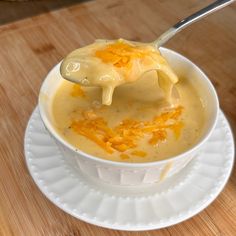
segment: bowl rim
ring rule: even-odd
[[[175,156],[171,156],[166,159],[149,162],[122,162],[104,159],[94,156],[90,154],[86,153],[67,142],[62,138],[51,123],[45,114],[43,106],[41,102],[42,99],[40,95],[44,93],[42,90],[47,82],[47,80],[51,75],[58,68],[61,63],[61,61],[53,67],[46,76],[41,86],[39,93],[38,99],[39,113],[43,122],[47,129],[56,140],[64,146],[72,151],[77,155],[81,156],[91,161],[95,161],[103,164],[107,164],[116,166],[129,167],[131,168],[136,167],[142,168],[143,167],[148,167],[166,163],[180,159],[185,156],[195,151],[201,147],[204,144],[211,134],[214,129],[215,128],[219,112],[219,102],[217,94],[215,89],[207,75],[193,62],[189,59],[179,53],[172,50],[164,47],[160,47],[160,52],[169,52],[179,57],[188,63],[193,64],[194,68],[201,76],[205,81],[207,85],[211,91],[212,97],[214,98],[215,104],[216,109],[215,114],[213,121],[206,134],[201,137],[194,146],[184,152],[179,154]]]

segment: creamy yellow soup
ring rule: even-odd
[[[158,85],[156,77],[156,72],[152,71],[147,73],[138,80],[130,84],[124,84],[117,87],[113,94],[112,105],[108,106],[102,104],[101,100],[102,92],[102,88],[98,87],[83,87],[67,81],[63,81],[54,96],[52,103],[52,112],[54,120],[54,124],[61,136],[69,143],[80,150],[94,156],[109,160],[125,162],[149,162],[166,159],[181,153],[192,147],[198,140],[201,134],[204,121],[204,108],[196,90],[187,78],[179,78],[179,82],[175,86],[177,93],[171,95],[175,98],[171,104],[166,100],[166,94]]]

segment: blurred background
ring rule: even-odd
[[[90,0],[1,0],[0,3],[0,24],[5,24],[14,21],[18,20],[35,15],[48,12],[54,10],[64,7],[70,6],[74,4],[78,4]]]

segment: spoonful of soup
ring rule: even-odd
[[[112,41],[102,40],[98,40],[94,43],[85,47],[77,49],[69,54],[63,61],[60,68],[62,77],[68,80],[86,86],[99,86],[103,89],[102,103],[109,106],[112,102],[112,95],[115,87],[125,83],[133,82],[140,78],[144,73],[153,70],[155,70],[159,76],[159,86],[162,88],[166,95],[167,99],[170,99],[171,90],[173,85],[179,80],[172,70],[165,59],[161,55],[159,51],[155,47],[155,45],[128,41],[126,40],[120,39]]]
[[[174,84],[178,82],[178,79],[166,60],[160,53],[158,47],[162,45],[177,33],[187,26],[205,16],[233,2],[235,0],[218,0],[208,6],[179,22],[163,34],[155,41],[151,43],[144,43],[132,42],[124,39],[112,40],[98,40],[91,44],[85,47],[77,49],[70,53],[62,62],[60,69],[62,77],[68,80],[82,85],[83,86],[98,86],[102,88],[102,103],[109,106],[112,102],[112,96],[115,88],[123,84],[134,82],[143,76],[145,73],[153,70],[157,72],[157,78],[159,86],[165,93],[167,101],[171,103],[171,95]]]

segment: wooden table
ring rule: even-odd
[[[88,235],[188,235],[223,235],[227,236],[236,235],[236,174],[234,170],[227,185],[217,199],[206,209],[196,216],[178,225],[159,230],[144,232],[130,232],[115,231],[94,226],[83,222],[65,213],[50,202],[38,189],[28,172],[25,164],[23,146],[24,132],[29,118],[34,108],[37,104],[37,98],[40,86],[51,67],[57,63],[69,52],[74,49],[92,42],[97,38],[107,38],[112,39],[120,37],[144,42],[153,40],[169,27],[182,18],[210,3],[212,1],[180,0],[109,0],[99,0],[97,1],[90,1],[49,12],[0,26],[0,183],[0,235],[32,236],[43,235],[63,235],[67,236]],[[219,96],[221,107],[229,119],[235,133],[236,130],[236,27],[236,4],[233,4],[186,29],[165,45],[188,57],[202,68],[210,78],[217,90]]]

